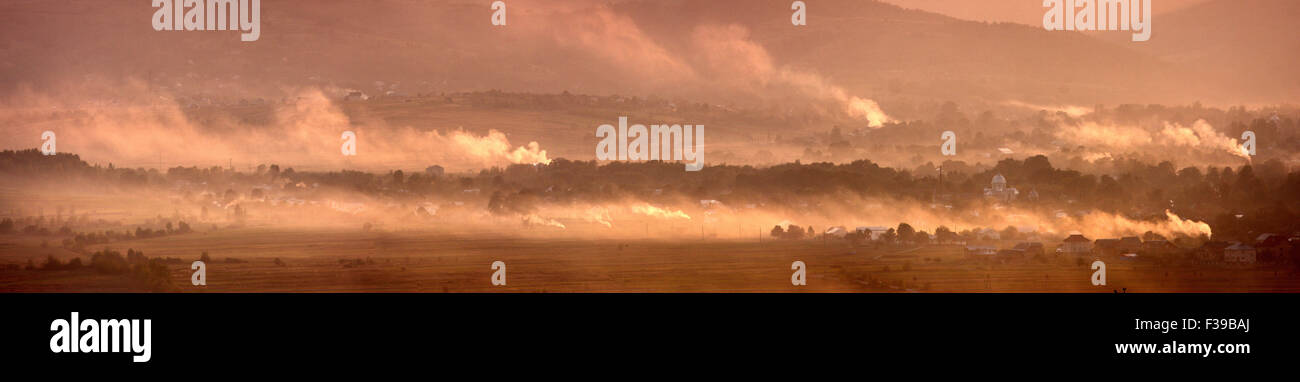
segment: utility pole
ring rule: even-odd
[[[942,167],[943,166],[942,162],[938,168],[938,181],[935,190],[932,195],[932,203],[937,203],[937,196],[940,191],[941,193],[943,177],[942,178],[943,174]]]

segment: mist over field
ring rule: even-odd
[[[476,1],[263,1],[260,40],[241,43],[237,31],[159,32],[147,22],[154,10],[141,2],[19,0],[0,4],[0,198],[0,263],[13,266],[95,258],[116,247],[187,260],[212,251],[234,260],[362,266],[372,258],[403,259],[402,272],[426,249],[444,257],[423,267],[461,267],[463,259],[525,251],[530,262],[610,268],[631,242],[652,248],[629,255],[650,262],[673,256],[727,257],[730,248],[762,258],[799,250],[846,263],[841,282],[829,290],[887,289],[872,272],[894,257],[943,270],[987,267],[966,255],[976,246],[1006,251],[1021,243],[1041,243],[1046,251],[1019,265],[1073,267],[1054,252],[1072,234],[1092,240],[1131,237],[1162,246],[1149,254],[1162,265],[1199,266],[1227,244],[1300,234],[1295,212],[1300,210],[1300,73],[1289,68],[1300,56],[1298,35],[1286,32],[1297,2],[1277,0],[1188,0],[1157,11],[1152,41],[1136,45],[1123,33],[1048,32],[1023,15],[1043,15],[1035,1],[976,9],[961,1],[810,1],[808,26],[790,27],[790,1],[508,1],[508,26],[492,27],[488,3]],[[624,118],[633,124],[704,125],[703,171],[686,171],[681,161],[598,161],[598,127]],[[402,290],[431,288],[387,270],[346,285]],[[56,280],[0,274],[0,290],[62,290]],[[1261,279],[1240,289],[1287,290],[1285,282]],[[938,290],[964,290],[978,283],[965,274]],[[57,135],[57,155],[41,155],[46,130]],[[619,271],[611,270],[603,286],[630,290]],[[1173,291],[1198,290],[1189,282],[1140,286]],[[1075,286],[1013,285],[1007,290],[1074,290]],[[582,257],[542,253],[569,242]],[[162,290],[169,271],[163,266],[149,287]],[[944,155],[945,132],[955,135],[955,152]],[[348,134],[356,135],[356,156],[344,154]],[[314,235],[337,241],[328,250],[312,243]],[[1138,262],[1133,282],[1156,270]],[[237,288],[280,290],[259,280]],[[1291,265],[1285,248],[1269,261]],[[925,289],[898,276],[899,289]],[[1225,37],[1191,32],[1232,29]]]

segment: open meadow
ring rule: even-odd
[[[256,227],[213,231],[113,243],[108,246],[120,251],[133,248],[152,258],[176,258],[168,263],[170,286],[162,290],[174,292],[1107,292],[1295,292],[1300,289],[1300,280],[1292,270],[1214,265],[1169,268],[1138,261],[1108,260],[1108,284],[1103,287],[1090,285],[1091,268],[1071,257],[998,261],[968,258],[959,246],[931,246],[905,250],[851,248],[842,241],[817,239],[788,241],[685,240],[674,242],[655,240],[576,240],[418,232],[362,232],[354,230],[290,231]],[[0,239],[0,292],[125,292],[152,290],[130,276],[102,274],[91,268],[64,270],[39,270],[49,254],[65,262],[82,255],[62,249],[40,247],[40,240],[5,236]],[[207,286],[192,286],[190,264],[206,251],[210,256]],[[791,286],[791,262],[807,263],[807,286]],[[494,286],[490,281],[494,260],[507,263],[507,286]],[[21,266],[33,258],[37,269],[28,270]]]

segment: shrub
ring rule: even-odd
[[[90,266],[100,273],[124,275],[137,282],[142,283],[149,289],[153,291],[164,291],[174,286],[169,276],[171,272],[167,265],[168,260],[156,258],[152,259],[144,256],[143,252],[129,249],[125,258],[118,252],[107,248],[91,255]],[[80,263],[78,258],[74,262]]]
[[[105,250],[93,253],[91,257],[91,267],[100,273],[113,274],[122,274],[127,272],[129,268],[126,259],[122,257],[120,253],[106,248]]]
[[[173,284],[170,277],[170,270],[162,259],[150,259],[142,263],[141,270],[137,272],[136,277],[143,280],[152,291],[163,291],[172,288]]]
[[[132,249],[128,249],[127,255],[126,259],[128,263],[137,264],[146,261],[147,257],[144,256],[142,251],[137,252]]]

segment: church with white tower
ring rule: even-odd
[[[999,201],[1006,202],[1014,201],[1020,193],[1016,188],[1011,187],[1007,187],[1007,182],[1005,177],[1001,174],[997,174],[992,178],[991,187],[986,187],[984,190],[985,197],[994,199]]]

